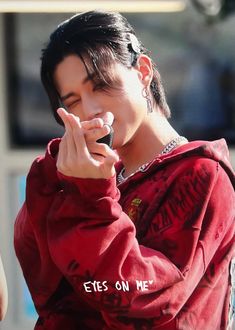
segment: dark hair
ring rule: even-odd
[[[147,50],[137,38],[134,30],[125,17],[118,13],[95,11],[91,11],[72,16],[71,18],[61,23],[51,35],[46,48],[42,50],[41,65],[41,79],[49,98],[54,115],[57,121],[61,124],[60,119],[57,114],[56,109],[61,106],[60,98],[54,84],[53,78],[53,74],[56,67],[67,55],[76,54],[80,57],[84,64],[88,73],[94,82],[95,79],[107,85],[111,85],[109,74],[107,69],[115,60],[127,67],[135,66],[139,53],[148,54]],[[168,118],[170,117],[170,111],[166,101],[164,90],[161,82],[161,78],[154,62],[153,64],[154,75],[150,86],[154,98],[164,115]]]

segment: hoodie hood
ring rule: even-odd
[[[159,169],[168,165],[173,162],[183,160],[189,157],[197,156],[198,157],[203,157],[211,159],[219,163],[226,172],[234,188],[235,186],[235,178],[234,171],[232,167],[229,154],[229,150],[224,138],[218,140],[212,141],[195,141],[189,142],[183,145],[176,148],[168,154],[161,155],[157,155],[155,159],[152,161],[133,177],[130,177],[130,180],[134,179],[136,180],[139,178],[154,172]],[[116,165],[117,173],[119,173],[123,166],[121,162]]]
[[[168,157],[174,159],[189,157],[192,156],[200,156],[208,158],[213,160],[219,163],[226,172],[235,188],[235,178],[234,171],[232,167],[228,147],[226,143],[225,139],[220,139],[213,141],[196,141],[190,142],[178,148],[172,152],[172,157]]]

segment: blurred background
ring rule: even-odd
[[[49,1],[4,1],[0,1],[0,174],[0,250],[7,278],[9,294],[9,306],[6,318],[0,325],[1,330],[32,330],[37,316],[17,262],[13,247],[13,230],[15,217],[24,199],[25,177],[34,158],[39,154],[44,153],[45,146],[50,139],[61,135],[62,131],[55,122],[50,111],[47,98],[42,88],[39,75],[41,51],[48,39],[49,35],[61,21],[78,12],[95,9],[120,11],[130,22],[155,61],[161,74],[167,97],[172,113],[171,122],[178,132],[190,139],[204,139],[209,140],[225,138],[229,146],[232,163],[235,168],[235,0],[199,0],[129,1],[125,0],[113,1],[74,1],[53,0]]]

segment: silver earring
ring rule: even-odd
[[[145,88],[147,87],[143,88],[142,94],[145,99],[146,99],[147,105],[147,112],[148,114],[153,112],[153,109],[151,100],[150,95],[147,88]]]

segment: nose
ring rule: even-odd
[[[102,109],[98,103],[97,103],[95,99],[91,97],[87,97],[86,99],[83,99],[82,106],[83,107],[82,111],[84,116],[84,120],[90,120],[94,118],[100,117],[101,112],[102,114]]]

